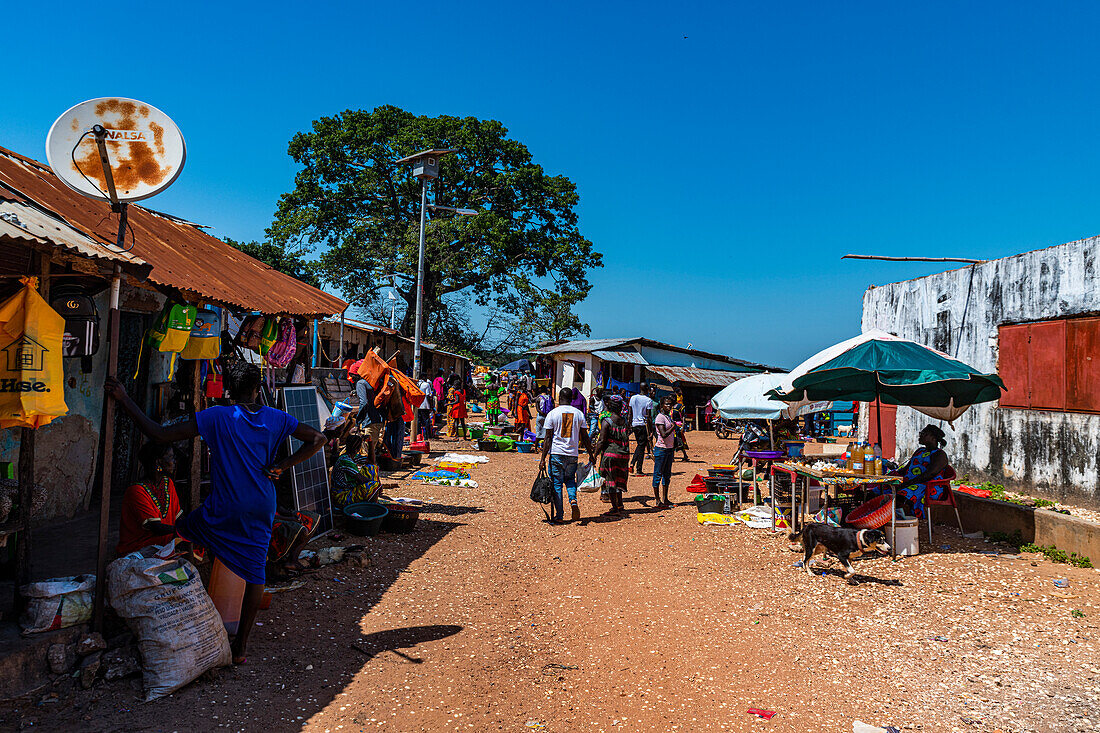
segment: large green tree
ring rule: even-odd
[[[602,266],[602,257],[577,229],[577,188],[567,177],[547,175],[523,144],[510,138],[501,122],[472,118],[418,116],[390,105],[370,111],[353,110],[314,121],[312,131],[295,134],[288,152],[301,167],[292,190],[282,196],[268,238],[283,248],[321,248],[316,267],[324,279],[339,288],[352,305],[371,309],[378,301],[381,289],[393,287],[405,303],[401,331],[412,333],[415,307],[421,187],[408,165],[395,161],[427,148],[455,148],[457,152],[442,159],[440,177],[431,183],[432,204],[480,211],[476,216],[462,216],[442,210],[428,211],[423,308],[427,337],[449,347],[484,353],[515,348],[519,339],[552,333],[567,336],[588,331],[572,310],[589,292],[588,270]],[[487,328],[473,328],[470,322],[488,319]]]

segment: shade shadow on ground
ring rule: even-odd
[[[451,624],[442,616],[438,625],[390,629],[363,635],[359,623],[392,585],[404,576],[417,576],[410,566],[462,523],[421,517],[411,534],[381,534],[373,538],[353,538],[354,543],[367,545],[372,565],[360,569],[343,564],[328,566],[306,576],[306,584],[299,590],[275,595],[270,610],[261,611],[250,644],[247,665],[223,668],[154,703],[142,704],[140,677],[98,683],[92,690],[71,692],[71,706],[38,706],[38,700],[56,688],[51,686],[0,706],[0,731],[31,726],[42,730],[173,731],[172,721],[200,716],[210,721],[209,729],[227,725],[234,730],[251,729],[260,710],[265,721],[277,718],[276,730],[297,729],[314,714],[328,706],[367,663],[390,656],[402,663],[421,663],[413,651],[418,646],[458,634],[464,627]],[[218,703],[223,699],[248,701],[234,710]],[[61,688],[73,689],[73,678],[62,678]],[[336,544],[321,538],[310,549]]]

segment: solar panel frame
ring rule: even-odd
[[[321,450],[305,461],[292,467],[291,474],[295,509],[317,512],[320,516],[314,537],[320,536],[333,528],[332,506],[329,479],[325,451]],[[317,389],[313,386],[281,387],[279,399],[283,409],[298,420],[318,430],[322,429],[317,403]],[[293,454],[303,443],[291,436],[288,440],[288,450]]]

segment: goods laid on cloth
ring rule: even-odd
[[[137,638],[143,661],[143,682],[147,701],[162,697],[182,687],[208,670],[230,664],[231,654],[228,637],[219,615],[203,586],[197,570],[188,561],[172,556],[175,548],[172,542],[162,547],[149,547],[114,561],[108,567],[108,600],[119,616],[125,619]]]
[[[870,500],[851,511],[845,519],[847,524],[857,529],[878,529],[889,523],[891,518],[893,501],[891,495],[885,494]]]
[[[65,321],[37,292],[37,278],[24,277],[19,279],[23,287],[0,305],[0,428],[24,427],[39,428],[68,412],[64,397],[63,340]]]
[[[22,596],[28,599],[27,607],[19,620],[24,634],[49,631],[85,623],[91,619],[92,613],[95,582],[95,575],[79,575],[26,584],[20,588]]]
[[[461,487],[474,488],[478,488],[479,484],[475,480],[467,478],[456,478],[430,477],[424,479],[424,483],[431,485]]]
[[[790,373],[769,395],[797,407],[815,400],[854,400],[908,406],[936,419],[953,421],[974,404],[998,400],[1005,385],[997,374],[985,374],[943,353],[913,341],[897,337],[880,330],[872,330],[835,345],[809,358]]]
[[[467,463],[471,464],[480,463],[487,463],[490,459],[485,456],[462,454],[449,452],[437,459],[436,463]]]
[[[453,469],[433,468],[423,468],[409,477],[413,480],[442,479],[464,479],[469,478],[469,474],[465,471]]]
[[[738,525],[742,524],[755,529],[770,529],[772,525],[770,507],[764,506],[753,506],[743,511],[739,511],[732,514],[727,514],[715,512],[703,512],[697,513],[696,517],[699,524],[710,525]]]

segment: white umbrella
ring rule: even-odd
[[[806,414],[830,410],[833,404],[827,401],[793,405],[765,395],[765,393],[780,386],[789,375],[782,373],[761,373],[740,379],[725,387],[711,400],[711,404],[721,417],[728,419],[760,419],[769,420],[785,418],[790,419]]]

